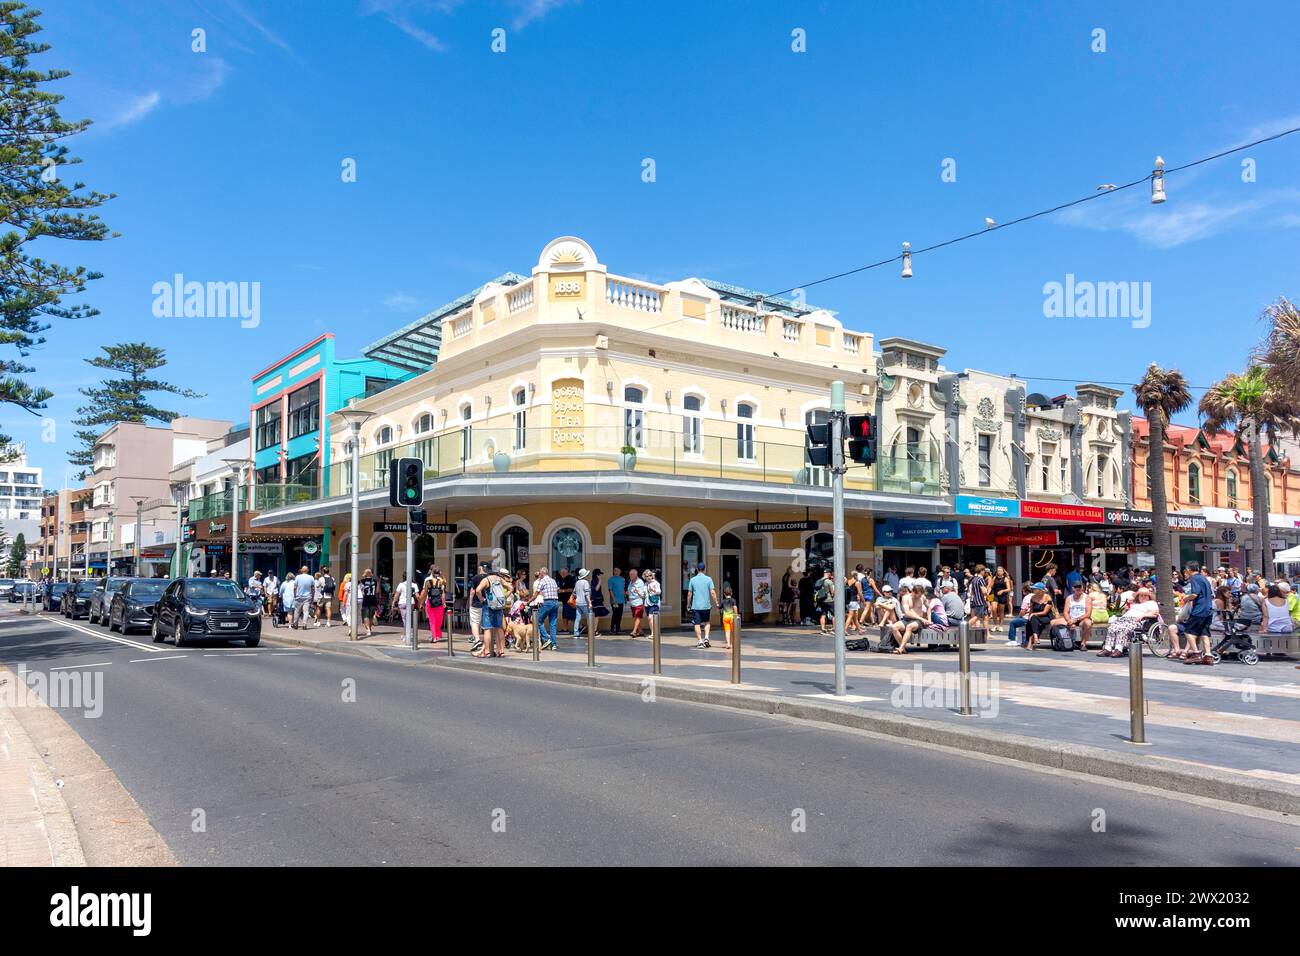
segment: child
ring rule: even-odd
[[[725,585],[721,602],[722,620],[724,628],[725,641],[724,649],[730,650],[732,646],[732,638],[733,626],[738,612],[737,603],[733,595],[733,588],[729,585]]]

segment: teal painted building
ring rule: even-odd
[[[267,510],[293,498],[319,495],[330,465],[329,415],[347,405],[348,401],[382,389],[411,376],[412,372],[372,358],[337,359],[333,334],[329,332],[309,342],[253,376],[250,415],[252,507],[256,511]],[[279,535],[252,533],[247,558],[247,574],[256,569],[282,574],[287,567],[318,567],[321,556],[329,554],[329,541],[316,534]],[[277,555],[272,544],[284,545]]]

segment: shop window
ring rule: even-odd
[[[575,528],[566,527],[558,530],[552,535],[551,548],[551,561],[550,570],[553,577],[560,571],[565,570],[575,573],[583,566],[583,540],[581,535]]]
[[[979,487],[989,487],[991,483],[991,460],[992,436],[988,434],[982,434],[978,436],[979,474]],[[912,449],[914,442],[912,436],[915,429],[909,428],[909,460],[913,459]],[[1044,477],[1046,475],[1046,463],[1050,460],[1044,455]],[[1044,482],[1046,486],[1046,476]]]
[[[1233,470],[1228,470],[1226,480],[1226,486],[1229,508],[1236,508],[1238,503],[1238,484],[1237,473]]]
[[[1188,497],[1190,503],[1200,505],[1200,467],[1195,463],[1190,463],[1188,467]]]

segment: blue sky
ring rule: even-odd
[[[80,386],[98,379],[84,361],[101,344],[143,339],[168,349],[168,376],[209,396],[177,403],[190,414],[246,420],[251,374],[322,331],[333,331],[345,355],[505,270],[527,272],[545,241],[565,233],[585,237],[613,272],[664,281],[695,275],[774,292],[934,242],[1145,175],[1159,153],[1173,166],[1300,123],[1293,54],[1300,18],[1294,3],[1181,4],[1175,9],[1116,3],[733,3],[471,0],[176,0],[144,4],[47,0],[42,38],[54,46],[40,66],[71,69],[64,114],[97,121],[69,145],[84,161],[76,177],[117,197],[101,213],[120,238],[90,247],[51,247],[43,253],[104,271],[85,296],[103,315],[81,323],[57,322],[33,362],[50,388],[58,441],[42,444],[40,421],[6,408],[3,421],[55,487],[63,481]],[[1300,299],[1300,135],[1168,177],[1169,202],[1153,207],[1144,186],[915,259],[913,280],[902,282],[895,265],[807,289],[808,301],[837,311],[848,327],[933,341],[949,348],[946,365],[1048,377],[1132,382],[1150,360],[1178,366],[1198,386],[1241,364],[1260,331],[1258,312],[1280,294]],[[154,319],[151,286],[180,272],[189,280],[261,282],[261,325],[243,330],[235,319]],[[1043,285],[1066,278],[1151,283],[1151,326],[1135,329],[1129,320],[1045,318]],[[356,159],[357,182],[341,182],[342,159]],[[191,52],[192,29],[206,30],[206,53]],[[1256,160],[1256,182],[1242,182],[1242,157]],[[1067,384],[1032,380],[1030,388],[1055,395]],[[493,29],[506,30],[506,53],[491,52]],[[806,31],[806,53],[792,52],[792,30]],[[944,159],[956,159],[956,182],[941,181]],[[645,157],[656,160],[656,182],[640,178]],[[1106,52],[1092,52],[1094,29],[1105,29]]]

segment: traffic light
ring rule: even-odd
[[[390,462],[390,504],[395,507],[417,507],[423,504],[424,497],[423,478],[424,463],[420,458],[399,458]]]
[[[865,414],[861,415],[850,415],[847,420],[849,445],[849,457],[852,461],[867,465],[873,465],[877,459],[878,447],[877,421],[875,415]]]
[[[831,426],[827,424],[810,424],[806,426],[807,435],[806,442],[806,453],[810,465],[817,467],[830,467],[832,463],[832,454],[830,446],[831,438]]]

